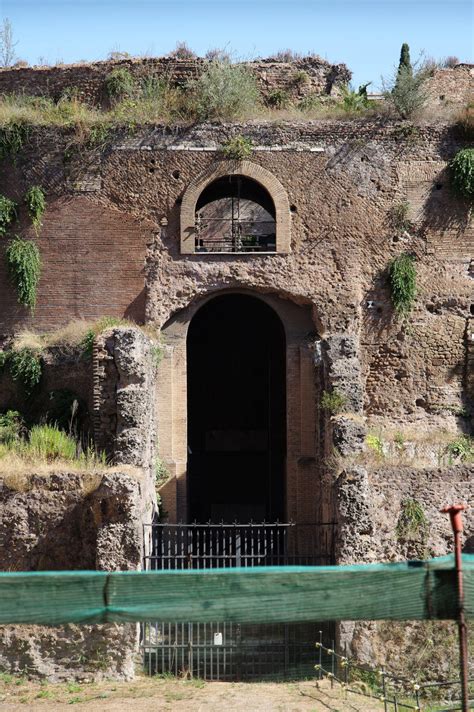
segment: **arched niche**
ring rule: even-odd
[[[245,161],[223,161],[202,174],[189,185],[182,198],[180,218],[180,245],[182,254],[192,254],[205,252],[244,253],[267,252],[288,253],[290,248],[290,214],[288,198],[285,189],[273,174],[259,165]],[[220,213],[228,223],[226,237],[220,239],[223,250],[219,248],[219,237],[208,228]],[[224,200],[237,197],[242,199],[241,205],[244,212],[242,219],[236,220],[228,213],[232,206]],[[202,217],[203,208],[214,202],[214,212]],[[202,230],[203,220],[211,238],[202,238]],[[206,246],[206,239],[210,249]]]

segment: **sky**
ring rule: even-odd
[[[7,18],[12,22],[18,57],[33,64],[105,59],[110,51],[126,51],[133,55],[162,55],[171,51],[178,41],[184,41],[200,55],[215,47],[231,50],[235,58],[250,59],[290,48],[300,53],[313,52],[334,63],[344,62],[353,71],[353,86],[372,81],[371,92],[379,88],[381,75],[388,78],[397,64],[401,43],[408,42],[413,60],[421,54],[438,59],[454,54],[465,62],[474,62],[474,0],[87,0],[0,0],[0,18]]]

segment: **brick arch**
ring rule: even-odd
[[[195,242],[195,213],[197,201],[204,189],[216,179],[229,175],[240,175],[254,180],[267,190],[273,201],[275,209],[276,225],[276,253],[288,253],[290,248],[290,214],[288,196],[283,186],[273,174],[261,166],[250,161],[244,160],[242,161],[222,161],[217,166],[213,166],[190,183],[183,196],[180,215],[180,245],[182,254],[193,254]]]

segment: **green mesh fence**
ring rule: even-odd
[[[119,622],[150,620],[161,620],[207,622],[218,620],[252,623],[390,619],[394,620],[455,619],[457,614],[457,591],[453,556],[448,556],[424,562],[414,561],[399,563],[319,567],[272,567],[201,570],[134,572],[56,572],[0,573],[0,623],[32,623],[41,624]],[[474,555],[463,555],[466,613],[471,618],[474,613]]]

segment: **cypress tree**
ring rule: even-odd
[[[410,51],[408,43],[403,43],[401,48],[399,64],[398,71],[398,75],[402,72],[406,72],[411,75],[413,74],[413,70],[410,58]]]

